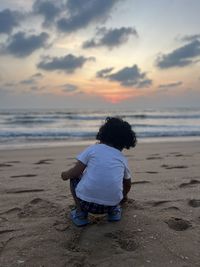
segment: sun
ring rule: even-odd
[[[121,102],[125,100],[130,98],[131,97],[120,94],[115,94],[109,93],[111,94],[107,94],[102,97],[108,102],[113,103],[111,104],[116,104]]]
[[[106,101],[111,103],[113,104],[117,104],[126,100],[137,97],[139,95],[138,91],[137,91],[133,89],[123,89],[125,88],[114,91],[114,92],[109,90],[109,91],[103,93],[102,96]]]

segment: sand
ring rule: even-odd
[[[72,224],[68,216],[73,201],[69,191],[69,184],[60,179],[60,173],[74,164],[76,154],[83,150],[83,146],[37,149],[28,149],[0,151],[0,266],[4,267],[9,266],[54,266],[58,267],[63,266],[99,266],[103,267],[122,266],[136,266],[166,267],[170,266],[191,267],[200,266],[200,176],[199,172],[200,152],[200,142],[176,142],[166,143],[138,144],[135,150],[125,151],[133,174],[132,187],[129,197],[129,201],[123,206],[123,216],[121,221],[116,223],[108,223],[105,216],[97,217],[91,216],[91,225],[82,228],[78,228]]]

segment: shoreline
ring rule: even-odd
[[[37,142],[31,143],[16,144],[8,145],[0,145],[0,153],[1,151],[14,150],[35,149],[55,148],[60,147],[69,147],[80,146],[82,147],[90,145],[95,143],[97,141],[94,139],[92,140],[70,140],[58,142],[54,142],[38,143]],[[197,136],[193,137],[166,137],[159,138],[155,137],[149,138],[142,138],[138,139],[138,144],[149,144],[154,143],[152,144],[162,143],[160,144],[167,143],[173,143],[194,142],[200,142],[200,136]]]

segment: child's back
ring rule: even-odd
[[[91,146],[78,156],[77,159],[86,165],[87,167],[81,178],[81,180],[78,185],[76,189],[77,196],[83,200],[100,204],[113,206],[120,202],[123,197],[123,179],[129,179],[131,178],[126,159],[120,150],[110,146],[103,144],[96,144]]]

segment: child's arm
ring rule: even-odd
[[[122,202],[126,202],[127,201],[127,197],[129,190],[130,192],[131,186],[131,173],[129,167],[128,168],[128,163],[126,163],[125,166],[125,170],[123,180],[123,197]]]
[[[77,161],[77,162],[74,167],[73,167],[68,170],[61,173],[61,177],[64,181],[65,180],[76,178],[79,178],[85,169],[86,167],[87,166],[80,161]]]
[[[127,195],[131,188],[131,179],[123,179],[123,200],[121,201],[125,202],[127,199]]]

